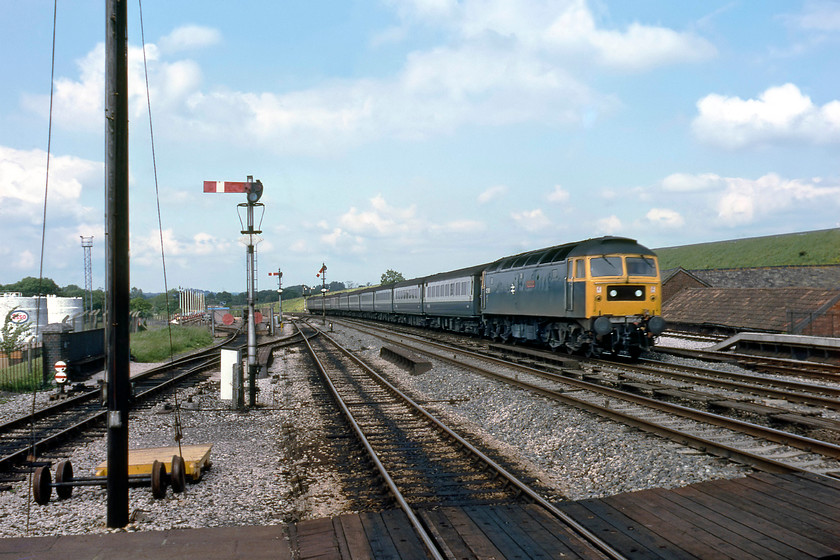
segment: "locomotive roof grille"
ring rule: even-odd
[[[487,267],[486,271],[490,272],[538,264],[545,264],[562,261],[569,257],[580,256],[595,256],[599,255],[628,253],[649,256],[655,256],[651,250],[638,244],[636,240],[619,237],[603,237],[551,247],[519,254],[500,259],[492,263]]]

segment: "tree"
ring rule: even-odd
[[[25,297],[32,297],[38,295],[40,290],[40,295],[56,295],[62,293],[59,287],[51,278],[45,278],[41,279],[29,276],[22,279],[16,283],[4,286],[4,291],[15,292],[19,292]]]
[[[404,281],[405,279],[402,274],[398,272],[391,269],[388,269],[385,273],[381,275],[381,284],[384,285],[391,284]]]
[[[9,311],[6,315],[2,329],[0,329],[0,337],[3,339],[0,342],[0,348],[7,356],[20,348],[28,335],[31,327],[30,323],[17,323],[13,322],[12,318],[15,314],[18,308],[16,307]]]
[[[150,318],[153,314],[153,307],[152,302],[142,297],[135,297],[130,300],[129,308],[133,312],[138,312],[141,318]]]

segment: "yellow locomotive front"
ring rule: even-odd
[[[617,350],[636,356],[652,345],[654,337],[662,333],[666,325],[661,316],[661,282],[657,258],[650,254],[604,254],[575,258],[575,280],[585,282],[585,315],[596,340],[593,349],[613,352]]]

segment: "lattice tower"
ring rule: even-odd
[[[91,249],[93,245],[93,236],[86,237],[80,235],[84,256],[85,286],[85,294],[86,301],[83,306],[86,311],[91,312],[93,311],[92,278]]]

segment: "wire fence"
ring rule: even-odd
[[[840,314],[831,312],[827,313],[819,313],[803,311],[793,311],[789,310],[787,313],[788,325],[788,334],[794,334],[814,336],[835,337],[840,337]]]
[[[10,354],[0,352],[0,391],[8,391],[17,392],[34,390],[41,387],[43,382],[43,366],[42,362],[43,348],[41,344],[33,342],[25,345]]]

